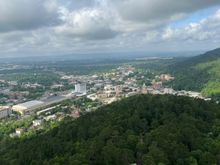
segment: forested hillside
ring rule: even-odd
[[[169,69],[171,73],[175,76],[175,80],[172,82],[172,86],[176,89],[181,89],[192,90],[201,91],[204,95],[209,97],[212,96],[219,97],[220,99],[220,48],[212,51],[210,51],[202,55],[191,58],[184,61],[171,66]]]
[[[65,121],[62,125],[45,134],[38,135],[29,139],[23,140],[18,140],[2,141],[0,145],[0,164],[5,165],[60,165],[67,164],[78,165],[88,164],[93,165],[127,165],[133,163],[151,165],[197,165],[220,164],[220,106],[217,104],[194,99],[186,97],[164,96],[138,95],[140,96],[134,96],[101,108],[95,112],[83,116],[74,121],[69,119]]]

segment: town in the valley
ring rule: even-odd
[[[27,83],[18,84],[18,82],[1,79],[0,95],[5,96],[0,98],[1,105],[0,108],[0,127],[11,127],[10,131],[6,132],[4,136],[7,136],[12,138],[17,137],[27,136],[32,133],[35,133],[47,130],[57,126],[63,119],[67,117],[75,119],[80,116],[95,110],[101,106],[117,101],[121,99],[139,94],[147,94],[160,95],[169,94],[179,96],[186,96],[208,100],[211,100],[208,98],[204,98],[199,92],[180,90],[182,91],[176,91],[167,85],[167,82],[171,81],[176,78],[167,73],[156,75],[152,78],[148,78],[145,74],[139,73],[135,67],[131,65],[122,65],[115,69],[111,70],[108,72],[100,73],[89,75],[69,75],[59,71],[60,78],[64,83],[55,82],[50,86],[50,90],[46,89],[42,84],[29,82]],[[31,91],[27,90],[17,91],[13,89],[21,87],[22,85],[22,89],[30,89],[34,91],[37,89],[44,89],[41,95],[32,100],[29,96]],[[65,85],[73,87],[66,90]]]

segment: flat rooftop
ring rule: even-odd
[[[9,108],[8,106],[0,106],[0,111],[2,111]]]
[[[20,104],[19,104],[15,106],[20,106],[28,108],[32,108],[31,107],[39,105],[45,103],[43,101],[35,100],[31,101],[30,101]]]
[[[57,102],[58,100],[58,102],[67,98],[63,96],[52,96],[47,98],[43,100],[41,100],[45,103],[50,103]]]

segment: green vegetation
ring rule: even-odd
[[[136,60],[131,63],[133,64],[135,68],[137,68],[139,72],[146,72],[146,71],[157,74],[161,74],[165,72],[163,71],[166,71],[168,66],[172,65],[180,61],[182,61],[182,59],[180,58],[175,58],[171,59],[156,59],[140,60]]]
[[[12,119],[8,119],[8,121],[7,121],[2,122],[1,120],[0,127],[0,140],[5,139],[3,138],[8,138],[10,133],[16,132],[15,131],[15,129],[18,128],[29,128],[31,126],[32,122],[32,121],[34,118],[32,115],[31,117],[24,119],[17,119],[16,121]]]
[[[210,82],[212,81],[208,82],[207,84],[202,91],[202,94],[206,96],[209,96],[216,95],[220,94],[220,82]]]
[[[219,164],[220,160],[220,106],[214,103],[185,97],[140,95],[139,96],[131,97],[101,108],[95,112],[90,113],[81,117],[76,120],[67,119],[59,126],[50,131],[45,134],[39,134],[29,139],[23,139],[7,140],[0,143],[0,164],[9,165],[50,165],[59,165],[67,164],[80,165],[84,164],[109,165],[124,165],[135,163],[139,164],[158,165],[184,165],[182,164],[196,165]]]
[[[5,80],[12,81],[18,81],[19,84],[26,83],[38,83],[46,86],[50,86],[51,85],[55,82],[59,80],[59,76],[52,72],[48,72],[37,70],[35,72],[34,68],[32,71],[26,70],[25,71],[21,73],[16,71],[17,72],[11,73],[6,73],[0,76],[0,78]]]
[[[206,96],[211,97],[209,96],[216,97],[220,94],[220,49],[217,49],[212,51],[208,52],[203,55],[192,58],[189,59],[171,66],[170,68],[170,72],[175,76],[175,79],[171,84],[174,88],[179,90],[180,89],[193,90],[200,91]]]
[[[204,72],[208,72],[209,76],[209,79],[207,83],[205,84],[203,90],[202,88],[202,93],[206,96],[210,96],[220,94],[220,58],[216,60],[204,63],[198,64],[195,68]]]

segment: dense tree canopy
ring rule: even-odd
[[[29,139],[23,140],[13,140],[1,142],[0,147],[0,164],[41,165],[67,164],[80,165],[84,164],[109,165],[125,165],[134,163],[152,165],[197,165],[220,164],[220,106],[214,103],[185,97],[178,97],[166,95],[162,96],[140,95],[134,96],[101,108],[95,112],[90,113],[75,120],[66,119],[63,124],[47,133],[37,135]]]

